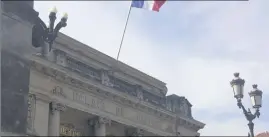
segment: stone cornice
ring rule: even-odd
[[[65,68],[54,63],[37,56],[33,56],[32,59],[32,63],[31,67],[45,75],[47,75],[57,80],[62,82],[84,90],[92,92],[94,91],[95,93],[108,99],[112,99],[114,102],[118,102],[125,105],[132,107],[158,117],[161,119],[165,119],[174,122],[176,118],[176,116],[174,113],[170,112],[149,104],[145,104],[144,102],[139,102],[139,99],[134,98],[130,98],[126,96],[120,94],[112,89],[101,84],[82,77],[73,72],[69,71]],[[177,119],[179,119],[184,122],[182,124],[189,128],[192,127],[198,127],[195,129],[200,129],[204,127],[204,124],[193,119],[185,118],[177,115]],[[91,89],[94,87],[96,90]],[[191,128],[192,130],[196,128]]]
[[[65,47],[66,48],[72,49],[73,52],[78,52],[75,54],[79,54],[88,58],[95,59],[93,60],[101,62],[104,64],[117,71],[118,70],[138,80],[143,81],[143,82],[156,87],[160,89],[162,89],[165,95],[167,92],[166,84],[163,82],[144,73],[121,62],[114,59],[92,48],[73,39],[61,33],[60,32],[57,40],[56,38],[56,43]]]
[[[103,64],[102,62],[95,60],[94,60],[90,58],[84,59],[79,55],[72,52],[71,49],[67,49],[66,47],[62,47],[62,44],[60,44],[55,47],[54,50],[56,52],[60,51],[61,52],[67,52],[66,57],[72,58],[90,66],[94,68],[95,69],[103,69],[109,71],[113,70],[112,71],[113,78],[114,77],[120,79],[133,85],[142,85],[146,90],[152,94],[163,97],[164,95],[165,97],[164,93],[156,91],[158,89],[158,88],[151,86],[153,85],[146,84],[140,80],[138,80],[135,78],[128,75],[122,71],[116,70],[115,69],[115,68],[107,66],[107,64]],[[155,88],[156,90],[154,90]]]
[[[85,59],[81,57],[80,56],[80,55],[75,54],[68,49],[62,49],[64,48],[60,46],[62,45],[57,45],[59,46],[54,48],[54,52],[57,54],[59,52],[64,52],[66,53],[66,57],[71,58],[78,61],[78,60],[84,64],[85,64],[93,68],[98,70],[103,69],[108,71],[113,69],[98,61],[90,59]],[[162,97],[166,96],[163,94],[165,93],[160,93],[160,91],[158,92],[156,87],[151,86],[140,81],[141,80],[136,80],[135,78],[131,77],[123,72],[121,71],[115,71],[113,72],[112,73],[113,77],[120,79],[130,84],[135,85],[140,85],[148,91],[146,92],[151,92],[149,93]]]

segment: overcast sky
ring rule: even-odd
[[[228,2],[220,1],[216,2],[202,1],[170,1],[164,4],[159,12],[153,12],[142,9],[133,8],[130,17],[120,57],[120,61],[140,70],[167,83],[168,90],[168,94],[176,94],[180,96],[185,96],[193,105],[193,112],[194,118],[205,123],[205,128],[200,131],[202,136],[209,135],[228,135],[232,136],[241,135],[247,135],[248,129],[247,122],[242,112],[236,105],[236,101],[233,97],[232,89],[229,84],[233,77],[233,72],[240,72],[241,77],[246,80],[245,92],[248,92],[252,89],[251,84],[258,84],[260,89],[264,91],[263,98],[263,105],[260,118],[255,120],[255,132],[257,133],[269,130],[269,36],[269,0],[251,0],[247,2]],[[126,1],[119,2],[113,1],[105,1],[101,2],[93,1],[63,1],[59,2],[51,1],[35,1],[35,9],[40,13],[40,17],[46,22],[48,22],[48,11],[51,7],[56,6],[58,10],[58,21],[63,12],[68,12],[69,16],[68,21],[68,26],[60,31],[61,32],[110,56],[116,58],[128,11],[130,2]],[[249,96],[245,93],[244,104],[250,107],[250,103]]]

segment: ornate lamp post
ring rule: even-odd
[[[64,13],[63,17],[62,17],[60,22],[57,24],[55,28],[54,29],[54,25],[56,18],[57,10],[55,7],[50,11],[49,18],[49,23],[48,28],[45,24],[40,18],[37,18],[36,22],[33,28],[32,37],[32,43],[34,47],[42,47],[42,55],[47,56],[49,52],[50,52],[54,41],[60,29],[67,26],[67,21],[68,17],[67,13]]]
[[[243,99],[244,93],[242,92],[244,92],[243,88],[244,88],[245,81],[239,77],[239,73],[234,73],[235,78],[230,82],[231,85],[233,89],[234,95],[234,96],[237,100],[237,104],[240,109],[242,108],[244,114],[247,120],[249,121],[248,126],[250,130],[249,136],[254,137],[254,130],[253,132],[254,127],[254,123],[252,122],[256,117],[259,118],[260,114],[259,109],[262,105],[262,91],[258,89],[256,84],[253,85],[253,90],[250,91],[249,94],[252,104],[252,106],[255,110],[255,112],[253,115],[249,108],[248,107],[248,112],[245,108],[241,101],[242,97]]]

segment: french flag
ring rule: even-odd
[[[142,0],[133,0],[131,6],[132,7],[141,8],[150,10],[159,12],[159,10],[161,7],[166,1],[167,0],[154,0],[150,1]]]

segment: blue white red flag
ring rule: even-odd
[[[150,10],[155,11],[157,11],[158,12],[161,7],[166,1],[167,0],[153,0],[149,1],[145,0],[132,0],[131,8],[132,7],[141,8]]]

